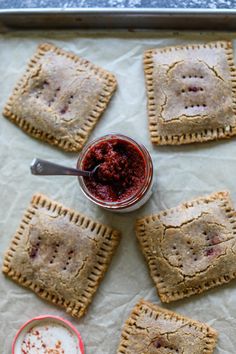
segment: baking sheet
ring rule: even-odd
[[[77,154],[65,153],[27,136],[18,128],[4,118],[0,119],[0,260],[20,221],[22,215],[34,192],[41,192],[58,201],[122,231],[122,240],[109,269],[85,317],[79,320],[74,319],[61,310],[38,298],[34,293],[19,286],[0,274],[0,353],[9,354],[13,337],[20,326],[26,321],[34,316],[45,314],[59,315],[71,321],[81,333],[85,344],[86,354],[111,354],[116,353],[122,325],[137,301],[142,298],[161,304],[143,258],[139,250],[134,233],[135,218],[175,206],[183,201],[219,190],[229,190],[236,206],[235,176],[236,168],[235,139],[176,147],[153,147],[150,142],[147,122],[146,101],[142,60],[144,50],[152,47],[220,39],[235,39],[236,34],[218,33],[205,33],[129,32],[125,31],[112,33],[94,32],[87,33],[72,31],[74,32],[16,32],[0,34],[0,76],[1,84],[0,107],[1,111],[17,79],[21,77],[29,58],[34,52],[38,43],[48,41],[76,53],[113,72],[118,80],[118,89],[103,116],[91,136],[90,140],[110,132],[117,132],[129,135],[145,144],[151,153],[154,162],[156,183],[154,194],[148,203],[138,211],[128,214],[114,214],[98,208],[85,198],[79,188],[77,179],[73,177],[44,177],[32,176],[29,171],[29,166],[34,156],[75,167]],[[236,282],[231,283],[197,296],[165,306],[170,309],[207,323],[215,328],[220,334],[215,354],[235,353],[236,341]]]
[[[42,29],[49,28],[53,29],[58,28],[80,28],[92,29],[96,28],[111,29],[128,29],[150,29],[181,30],[236,31],[236,9],[228,7],[229,8],[187,8],[183,2],[176,5],[178,8],[129,8],[125,7],[105,8],[70,8],[66,7],[60,8],[19,8],[21,9],[12,8],[0,9],[0,27],[15,28],[33,28]],[[178,7],[180,4],[183,8]]]

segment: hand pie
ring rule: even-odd
[[[11,120],[27,133],[32,136],[53,145],[55,145],[66,151],[78,151],[83,147],[99,118],[106,108],[109,101],[116,87],[116,80],[113,75],[85,59],[79,57],[72,53],[62,50],[51,44],[43,44],[38,47],[37,52],[30,61],[26,72],[15,88],[13,94],[9,99],[4,109],[3,115]]]
[[[32,290],[39,296],[66,309],[73,317],[81,317],[86,311],[106,271],[119,240],[119,233],[112,229],[61,205],[37,193],[33,198],[30,206],[27,210],[5,256],[3,268],[3,272],[18,283]]]
[[[168,310],[164,309],[149,302],[142,300],[135,306],[123,329],[121,340],[117,353],[118,354],[182,354],[180,353],[189,354],[212,354],[216,344],[217,336],[217,332],[207,325],[180,315]]]
[[[163,145],[175,145],[206,141],[216,139],[229,137],[236,134],[236,71],[233,58],[232,43],[225,41],[219,41],[203,44],[194,44],[182,46],[170,47],[153,49],[145,51],[144,64],[148,101],[149,124],[152,143]]]
[[[168,302],[188,297],[194,294],[200,294],[206,290],[228,282],[236,277],[236,214],[227,192],[220,192],[204,197],[182,204],[179,206],[142,219],[138,220],[137,225],[137,236],[150,270],[151,275],[157,288],[160,298],[162,302]]]

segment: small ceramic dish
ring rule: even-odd
[[[45,352],[63,354],[84,354],[84,346],[79,332],[70,322],[57,316],[46,315],[42,316],[36,317],[26,322],[18,331],[13,341],[12,348],[12,354],[44,354]]]

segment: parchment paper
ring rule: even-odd
[[[147,122],[146,99],[142,61],[142,56],[145,49],[153,47],[209,40],[236,38],[235,34],[219,33],[198,33],[192,34],[157,32],[123,32],[115,33],[52,32],[26,32],[4,33],[0,35],[0,111],[17,80],[25,70],[26,63],[35,50],[38,43],[48,41],[72,51],[113,72],[118,80],[118,89],[90,139],[112,132],[118,132],[129,135],[145,144],[151,153],[153,159],[157,184],[154,194],[148,203],[138,211],[130,214],[116,214],[105,211],[95,206],[85,198],[79,188],[77,179],[73,177],[38,177],[30,175],[29,166],[34,156],[75,167],[77,155],[62,152],[30,137],[4,118],[0,118],[0,255],[2,264],[3,252],[7,247],[34,192],[41,192],[58,201],[122,231],[122,240],[109,269],[85,317],[79,320],[75,320],[60,309],[40,299],[32,292],[19,286],[0,274],[0,354],[10,354],[13,337],[20,326],[34,316],[45,314],[59,315],[73,322],[81,334],[85,344],[86,354],[116,354],[122,326],[136,302],[142,298],[161,304],[137,243],[133,228],[136,218],[174,206],[183,201],[219,190],[229,190],[236,205],[235,175],[236,171],[236,139],[177,147],[152,147],[150,142]],[[214,327],[220,334],[215,354],[236,353],[236,283],[232,282],[228,285],[216,288],[199,296],[193,296],[186,300],[175,302],[166,307],[197,320],[203,321]]]

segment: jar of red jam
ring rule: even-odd
[[[79,177],[79,182],[82,190],[89,199],[96,204],[108,210],[119,212],[129,212],[137,209],[143,205],[150,197],[152,193],[153,179],[153,166],[150,154],[143,145],[126,136],[119,134],[110,134],[95,140],[85,146],[81,153],[77,163],[77,168],[90,171],[99,166],[95,173],[92,177]]]

